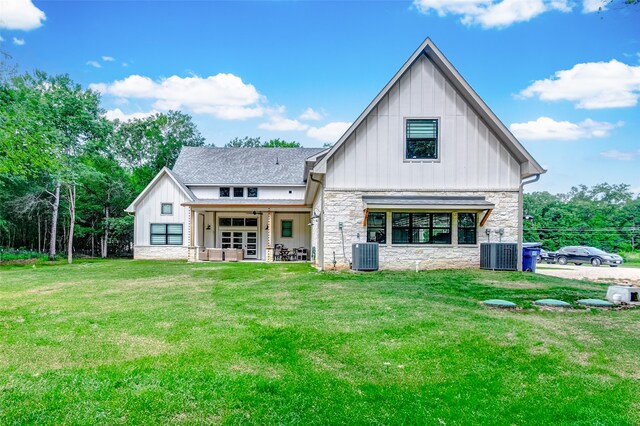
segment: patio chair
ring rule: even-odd
[[[200,249],[202,250],[198,250],[197,256],[199,261],[208,261],[209,259],[209,253],[207,249]]]
[[[307,259],[307,249],[304,247],[300,247],[295,250],[295,256],[296,260],[302,260],[306,261]]]
[[[208,253],[209,260],[212,261],[223,261],[224,257],[223,256],[223,249],[219,248],[209,248],[211,249],[207,249]]]

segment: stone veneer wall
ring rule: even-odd
[[[187,260],[188,256],[188,247],[184,246],[134,246],[134,259],[163,260]]]
[[[458,268],[479,268],[480,252],[479,244],[489,241],[484,229],[496,230],[500,228],[504,229],[501,242],[518,242],[519,228],[519,191],[435,192],[370,192],[339,190],[324,190],[324,250],[325,269],[332,269],[334,252],[337,262],[337,268],[348,268],[351,257],[351,243],[366,242],[366,227],[363,226],[365,205],[362,200],[362,195],[373,195],[474,196],[483,196],[490,202],[494,203],[495,207],[484,227],[478,227],[477,236],[478,245],[457,245],[457,219],[455,211],[452,220],[452,245],[406,245],[402,246],[380,245],[380,269],[415,269],[417,260],[419,269]],[[499,235],[493,231],[490,237],[492,242],[500,241]],[[344,244],[344,254],[343,249],[342,234],[339,228],[339,222],[343,222]],[[481,212],[478,216],[478,226],[483,216]],[[388,242],[392,236],[388,235]]]

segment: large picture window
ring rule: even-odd
[[[451,213],[392,213],[392,244],[451,244]]]
[[[151,232],[150,243],[153,245],[183,245],[183,224],[151,224]]]
[[[422,159],[433,160],[438,159],[438,119],[406,119],[406,159],[410,160],[417,159]]]
[[[478,216],[474,213],[458,213],[458,244],[469,244],[473,245],[477,243],[476,222]]]
[[[367,219],[367,242],[376,242],[382,244],[386,244],[386,212],[369,212]]]

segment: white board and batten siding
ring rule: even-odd
[[[326,187],[332,189],[377,190],[518,190],[520,183],[520,164],[492,132],[430,59],[422,54],[381,100],[350,137],[327,162]],[[439,122],[439,157],[437,161],[425,161],[405,160],[405,122],[406,118],[437,118]]]
[[[189,238],[187,226],[189,212],[189,208],[181,205],[189,200],[180,188],[166,173],[150,190],[135,208],[135,235],[134,246],[151,246],[150,241],[150,224],[155,223],[183,224],[183,246],[188,246],[189,242]],[[161,203],[173,203],[173,215],[165,215],[161,214]],[[167,246],[154,246],[152,247],[165,247]]]
[[[245,200],[247,197],[247,192],[246,188],[251,187],[258,187],[258,195],[257,199],[280,200],[296,199],[300,200],[304,198],[305,190],[305,186],[270,186],[248,185],[238,186],[244,188]],[[189,186],[189,188],[197,198],[204,199],[219,199],[220,186]],[[233,200],[233,185],[229,186],[225,186],[231,188],[229,200]]]

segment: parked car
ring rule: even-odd
[[[537,258],[537,263],[542,263],[543,261],[549,264],[554,263],[556,263],[557,252],[550,252],[546,250],[542,249],[541,250],[541,251]]]
[[[589,263],[594,266],[599,266],[603,264],[615,267],[623,263],[623,258],[616,254],[612,254],[596,248],[595,247],[577,246],[566,246],[568,247],[563,247],[557,251],[556,259],[558,264],[565,265],[568,263],[573,263],[577,265],[580,265],[584,263]]]

